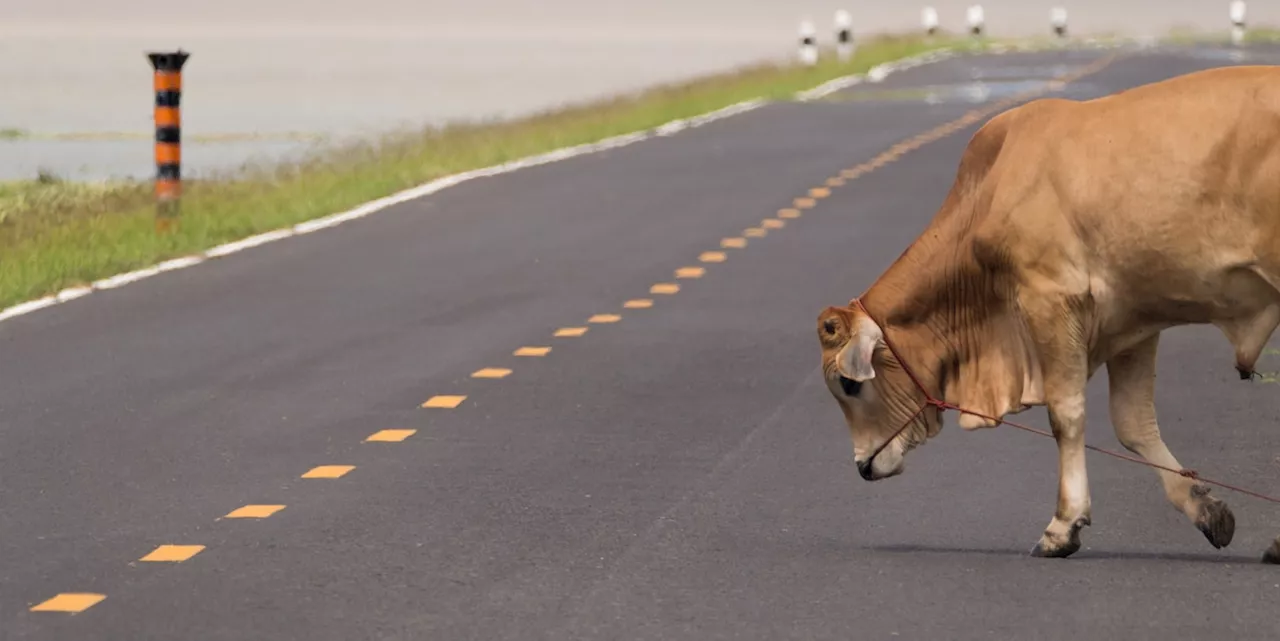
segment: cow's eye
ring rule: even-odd
[[[832,335],[836,333],[837,328],[837,324],[835,319],[827,319],[824,323],[824,328],[827,334]]]
[[[860,390],[862,384],[860,382],[841,376],[840,379],[841,387],[845,394],[849,396],[857,396]]]

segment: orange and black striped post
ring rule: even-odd
[[[154,108],[155,130],[155,160],[157,170],[155,188],[157,207],[157,231],[164,232],[170,229],[178,216],[181,191],[181,129],[180,106],[182,87],[181,70],[189,54],[180,50],[172,53],[149,53],[148,57],[154,69],[155,104]]]

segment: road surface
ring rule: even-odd
[[[0,637],[6,640],[293,639],[1275,639],[1279,634],[1280,571],[1257,561],[1280,527],[1280,510],[1221,490],[1240,522],[1233,545],[1218,552],[1166,502],[1151,470],[1090,454],[1094,520],[1079,554],[1063,562],[1027,556],[1055,506],[1056,456],[1052,442],[1006,428],[965,434],[953,425],[911,457],[904,476],[873,484],[858,479],[841,415],[820,381],[815,321],[820,309],[859,294],[916,235],[943,199],[974,123],[901,155],[884,152],[1058,75],[1077,73],[1115,52],[1080,51],[962,58],[920,67],[818,102],[778,104],[666,138],[468,183],[341,227],[269,245],[0,323]],[[1209,327],[1167,332],[1159,365],[1158,404],[1167,443],[1188,467],[1280,493],[1280,387],[1238,381],[1227,341]],[[1205,49],[1129,52],[1058,94],[1083,99],[1212,65],[1280,61],[1280,50],[1255,49],[1243,56]],[[1106,417],[1104,371],[1090,385],[1089,440],[1115,447]],[[79,613],[30,610],[63,592],[106,595]],[[812,189],[856,166],[866,171],[804,207]],[[338,478],[302,478],[318,466],[355,466]],[[157,550],[185,561],[142,561]]]

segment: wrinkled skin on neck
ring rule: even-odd
[[[906,454],[937,434],[942,426],[941,410],[927,405],[929,396],[996,419],[1043,402],[1040,372],[1026,326],[1015,308],[1015,295],[999,259],[973,241],[945,244],[935,241],[938,237],[967,238],[962,234],[926,233],[859,299],[865,311],[856,304],[825,308],[817,320],[825,381],[844,416],[853,441],[855,460],[864,479],[877,480],[902,473]],[[964,429],[996,426],[995,422],[962,413],[957,420]],[[914,382],[897,358],[901,357],[919,382]],[[940,216],[933,225],[948,225],[948,217]]]
[[[999,240],[1000,222],[986,221],[982,213],[990,210],[994,191],[986,179],[1006,139],[1007,118],[996,117],[974,136],[962,157],[953,186],[928,227],[853,305],[826,308],[817,319],[826,384],[841,409],[854,442],[855,460],[864,479],[874,480],[902,473],[904,455],[940,432],[942,412],[931,406],[916,414],[930,397],[995,418],[1043,403],[1042,376],[1030,333],[1017,306],[1018,297],[1009,257]],[[997,424],[962,412],[956,421],[966,430]],[[887,439],[893,439],[874,459],[867,459]],[[918,386],[903,369],[904,363],[919,381]]]

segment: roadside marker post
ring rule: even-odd
[[[181,128],[180,105],[182,89],[182,69],[190,54],[179,50],[173,53],[147,53],[154,71],[154,85],[155,99],[154,110],[155,132],[154,152],[156,167],[155,193],[156,201],[156,228],[159,233],[169,232],[175,224],[179,213],[179,202],[181,194]]]
[[[1232,41],[1234,45],[1239,46],[1244,43],[1246,25],[1245,21],[1246,11],[1246,3],[1242,0],[1234,0],[1230,5],[1230,18],[1232,25]]]
[[[807,66],[813,66],[817,61],[816,31],[812,22],[806,19],[801,22],[799,31],[800,37],[800,42],[799,57],[802,63]]]
[[[842,9],[837,11],[835,15],[835,24],[838,59],[842,62],[847,62],[853,55],[855,48],[852,32],[852,15],[847,11]]]
[[[970,33],[975,37],[979,37],[983,35],[985,24],[985,14],[982,5],[971,5],[967,11],[967,19],[969,26]]]
[[[939,25],[939,17],[936,9],[931,6],[927,6],[922,9],[921,15],[922,25],[926,33],[930,37],[936,35]]]
[[[1065,38],[1067,33],[1067,11],[1065,7],[1058,6],[1051,9],[1050,21],[1053,32],[1060,38]]]

